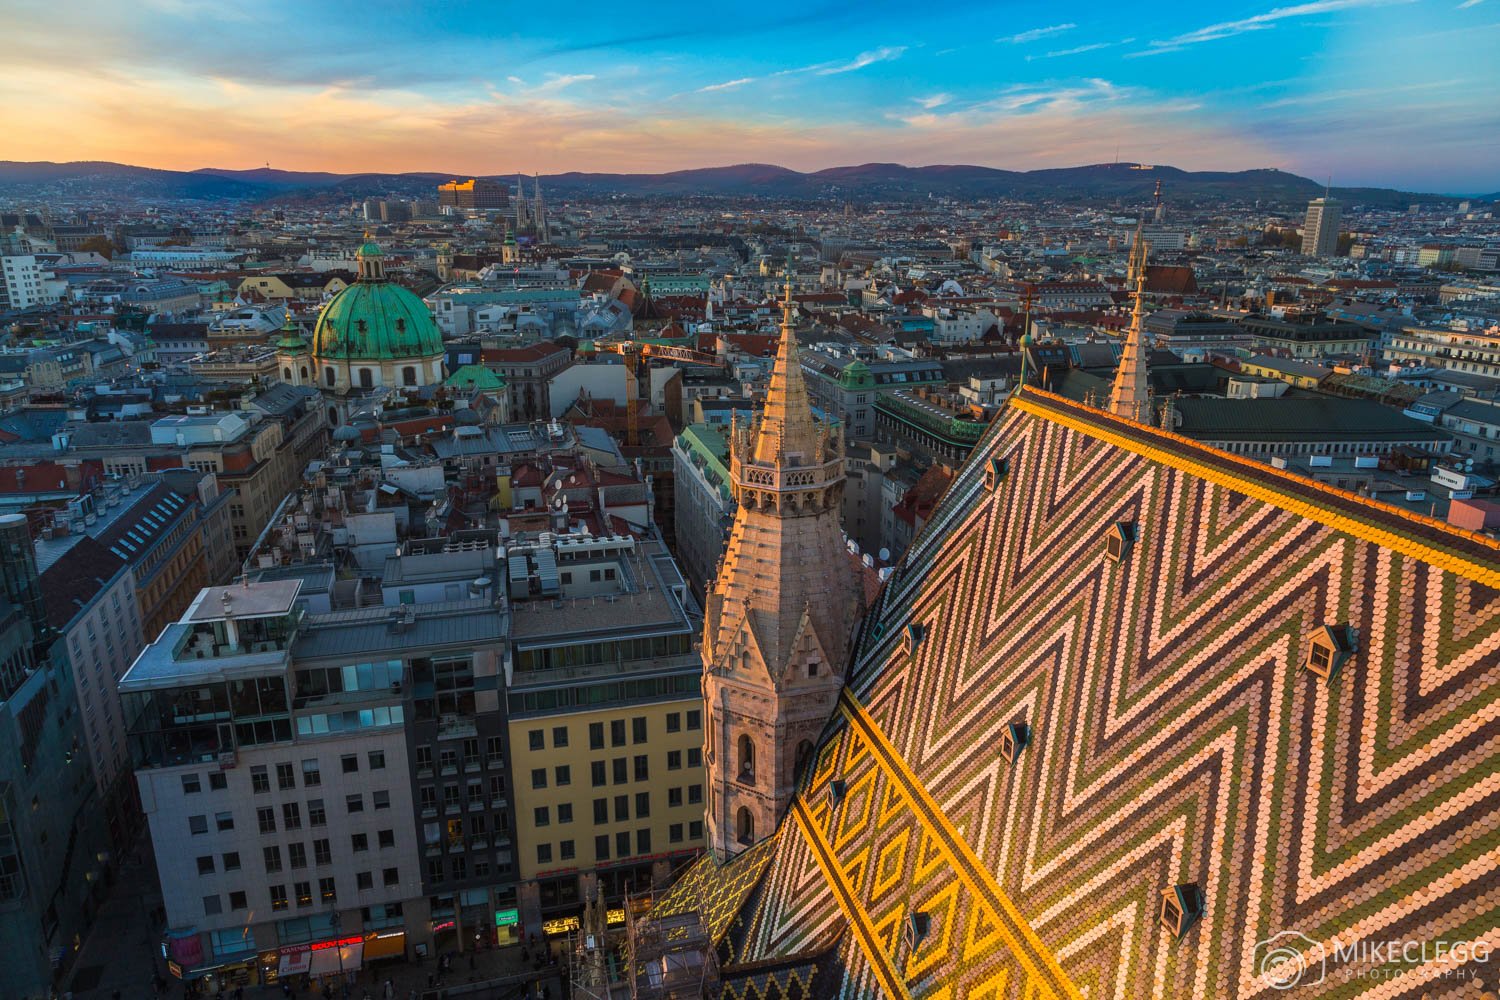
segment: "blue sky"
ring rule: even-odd
[[[1006,4],[812,3],[592,5],[349,2],[222,5],[181,0],[43,2],[0,0],[8,52],[0,68],[0,124],[12,159],[108,159],[168,167],[272,165],[292,169],[494,172],[660,170],[755,161],[806,169],[860,162],[973,163],[1020,169],[1125,159],[1199,169],[1280,168],[1341,183],[1456,192],[1500,191],[1500,0],[1308,0],[1300,3]]]

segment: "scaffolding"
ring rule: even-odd
[[[691,888],[695,896],[690,907],[666,914],[658,913],[655,895],[650,891],[626,897],[626,917],[627,973],[631,1000],[707,1000],[717,995],[718,979],[716,953],[703,919],[703,908],[695,882]]]

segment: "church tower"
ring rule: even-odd
[[[790,804],[801,765],[807,761],[841,691],[853,630],[864,610],[862,580],[840,530],[844,477],[843,431],[814,418],[798,357],[788,280],[778,350],[763,411],[753,426],[732,425],[730,447],[732,488],[738,507],[715,583],[707,596],[703,645],[705,705],[709,719],[705,734],[705,760],[708,772],[707,825],[709,847],[721,862],[772,834]]]

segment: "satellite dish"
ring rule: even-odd
[[[890,552],[888,548],[882,547],[878,553],[878,557],[881,562],[889,562],[890,558]]]

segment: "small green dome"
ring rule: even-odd
[[[369,257],[383,257],[383,252],[379,245],[371,239],[367,240],[357,251],[360,256]]]
[[[425,303],[411,291],[389,281],[361,279],[339,291],[322,310],[314,329],[312,351],[316,358],[346,361],[376,361],[439,356],[443,353],[442,337]]]
[[[842,387],[849,389],[868,389],[874,386],[874,378],[868,366],[856,358],[843,368],[840,373],[839,380]]]

